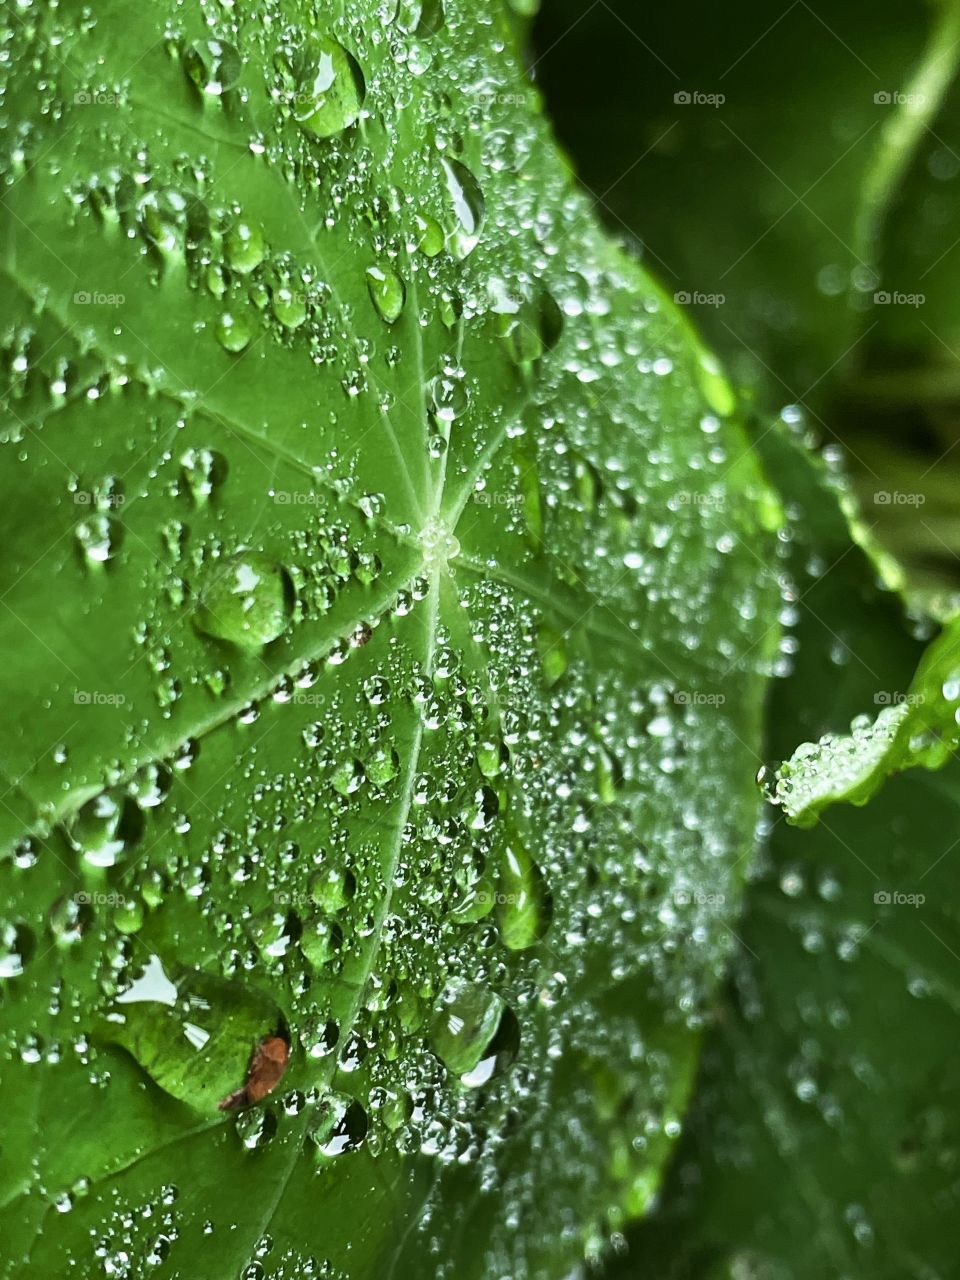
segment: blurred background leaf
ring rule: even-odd
[[[842,441],[870,524],[909,567],[911,588],[928,598],[958,584],[960,525],[952,500],[958,478],[960,360],[952,274],[960,270],[958,92],[953,85],[960,46],[960,8],[955,1],[910,6],[849,0],[825,8],[799,0],[772,8],[754,2],[731,9],[695,0],[679,21],[674,9],[637,11],[623,0],[600,0],[589,8],[560,0],[544,7],[537,26],[534,67],[563,140],[608,225],[620,231],[691,312],[744,386],[756,387],[766,409],[796,402],[819,425],[824,438]]]

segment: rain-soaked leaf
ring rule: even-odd
[[[889,776],[917,766],[938,770],[954,758],[960,738],[960,620],[953,619],[927,648],[907,690],[874,690],[872,701],[877,714],[861,713],[852,720],[850,734],[825,733],[817,742],[803,743],[777,770],[771,798],[781,805],[789,820],[800,825],[811,825],[825,808],[838,801],[865,805]]]
[[[960,775],[955,760],[939,774],[919,769],[891,780],[864,808],[839,807],[810,829],[797,829],[777,813],[766,854],[752,875],[731,982],[705,1046],[694,1104],[658,1210],[631,1235],[629,1256],[609,1280],[818,1280],[825,1276],[923,1280],[953,1275],[959,1243],[956,1177],[960,1075],[954,1050],[960,1014],[956,977],[960,932],[954,885]],[[774,757],[788,750],[798,722],[811,737],[851,716],[880,690],[906,690],[930,625],[906,624],[900,604],[846,532],[840,505],[829,500],[827,473],[806,463],[800,450],[773,432],[765,434],[759,447],[793,514],[786,569],[793,584],[795,657],[786,678],[776,682],[770,708],[767,751]]]
[[[680,1126],[706,1007],[726,959],[756,814],[752,756],[778,633],[770,544],[781,515],[737,421],[730,387],[677,311],[599,231],[552,141],[513,49],[516,19],[492,3],[126,4],[23,5],[6,16],[2,232],[4,417],[2,604],[3,1063],[2,1255],[8,1276],[550,1276],[567,1273],[648,1205]]]

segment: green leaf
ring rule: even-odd
[[[960,652],[960,620],[955,619],[927,649],[907,692],[896,690],[875,690],[873,704],[884,707],[873,721],[864,713],[853,720],[850,735],[825,735],[816,743],[803,743],[778,770],[771,798],[782,805],[787,818],[799,825],[811,825],[826,807],[840,800],[865,805],[889,776],[915,766],[938,770],[952,758],[960,738]]]
[[[4,468],[2,824],[4,1095],[11,1100],[0,1183],[6,1275],[244,1275],[546,1276],[566,1273],[651,1202],[686,1103],[705,1011],[724,966],[757,811],[751,758],[778,633],[772,542],[781,514],[735,415],[731,389],[685,321],[637,267],[603,238],[553,143],[512,47],[514,20],[492,4],[302,6],[152,8],[103,0],[11,15],[6,110],[23,122],[3,152]]]
[[[639,241],[659,275],[680,296],[745,385],[763,390],[767,409],[792,400],[820,413],[838,379],[865,354],[871,329],[898,317],[918,331],[915,309],[877,305],[876,296],[895,289],[924,292],[915,273],[907,283],[886,246],[888,217],[906,187],[912,222],[923,221],[943,252],[944,196],[931,197],[910,166],[925,151],[951,117],[947,97],[960,57],[960,5],[950,0],[905,8],[891,0],[872,5],[840,4],[826,11],[802,2],[773,13],[762,2],[738,5],[735,14],[702,0],[691,6],[683,23],[669,7],[642,13],[622,0],[584,12],[573,0],[559,0],[544,11],[539,72],[560,131],[609,226]]]
[[[940,775],[916,771],[894,779],[866,808],[840,808],[806,831],[775,821],[767,854],[752,876],[732,978],[704,1051],[694,1106],[656,1214],[631,1235],[629,1259],[609,1274],[689,1280],[755,1276],[778,1280],[864,1275],[884,1280],[951,1274],[960,1241],[952,1182],[960,1133],[957,1122],[960,1079],[953,1050],[960,1011],[956,980],[960,927],[955,904],[955,840],[960,774],[954,761]],[[923,647],[904,620],[898,600],[878,582],[872,563],[843,533],[840,506],[829,502],[823,479],[778,432],[759,442],[771,475],[781,482],[794,519],[789,571],[798,593],[794,669],[773,687],[768,750],[782,753],[799,717],[808,725],[852,715],[877,688],[904,689]]]

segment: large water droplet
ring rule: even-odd
[[[215,333],[218,341],[225,350],[234,354],[242,352],[249,344],[253,336],[254,328],[249,316],[244,311],[224,311],[216,322]]]
[[[482,191],[474,175],[459,160],[443,158],[441,162],[443,167],[447,186],[457,223],[457,230],[451,235],[451,246],[458,257],[466,257],[476,245],[479,239],[485,212],[485,203]]]
[[[479,1087],[508,1065],[515,1055],[519,1042],[519,1030],[516,1018],[503,999],[487,987],[462,980],[454,980],[449,983],[442,994],[430,1033],[431,1043],[441,1062],[468,1087]]]
[[[299,327],[305,320],[307,316],[307,307],[304,295],[295,291],[285,284],[281,284],[274,288],[271,298],[271,304],[274,316],[285,328],[293,330]]]
[[[344,907],[353,895],[355,888],[355,880],[351,872],[335,864],[330,864],[314,874],[310,882],[310,896],[323,911],[336,913]]]
[[[519,364],[529,363],[539,359],[556,345],[563,327],[562,312],[553,297],[546,289],[538,288],[529,296],[515,297],[501,281],[495,279],[490,286],[494,312],[498,315],[498,329],[512,358]]]
[[[236,557],[220,569],[213,581],[204,590],[195,617],[197,627],[208,635],[246,647],[259,647],[277,639],[286,629],[293,610],[293,588],[286,570],[265,556],[254,553],[246,553]]]
[[[406,296],[404,283],[400,276],[390,268],[377,265],[368,268],[366,274],[369,293],[374,304],[381,317],[389,324],[394,324],[402,312]]]
[[[102,564],[113,558],[120,544],[121,528],[118,522],[111,516],[102,513],[98,513],[77,524],[75,531],[76,538],[85,562],[91,567]]]
[[[552,916],[552,898],[542,872],[518,837],[511,831],[502,852],[497,897],[497,918],[502,941],[512,950],[523,950],[533,945],[543,937],[549,927]]]
[[[36,943],[35,936],[28,926],[18,921],[0,921],[0,979],[8,979],[20,976],[34,951]]]
[[[305,52],[306,67],[300,78],[293,104],[293,115],[303,129],[321,138],[327,138],[340,132],[356,121],[360,113],[365,95],[363,74],[353,56],[334,40],[324,37],[313,37]]]
[[[181,475],[196,505],[202,506],[213,492],[225,479],[227,471],[226,459],[217,451],[204,448],[189,448],[181,455]]]
[[[396,20],[398,27],[407,34],[414,35],[420,39],[426,39],[434,35],[443,27],[445,20],[443,0],[400,0]]]
[[[224,249],[227,262],[232,269],[240,274],[249,274],[262,262],[266,251],[264,236],[262,230],[258,225],[240,219],[229,228],[224,238]]]
[[[74,816],[66,828],[69,840],[90,866],[100,868],[114,867],[128,848],[139,840],[144,830],[143,812],[131,797],[104,791],[85,804]]]
[[[187,75],[200,91],[211,96],[219,96],[236,85],[240,77],[242,62],[239,52],[233,44],[219,39],[211,39],[196,42],[183,50],[182,63]]]
[[[191,969],[172,970],[170,977],[158,957],[152,956],[138,977],[116,998],[115,1006],[100,1029],[103,1038],[124,1047],[159,1086],[174,1097],[203,1112],[215,1114],[254,1077],[260,1045],[286,1039],[284,1017],[267,995],[239,983]]]
[[[359,1149],[366,1136],[369,1124],[367,1113],[359,1102],[342,1093],[328,1091],[318,1105],[316,1117],[309,1130],[309,1137],[316,1147],[319,1156],[334,1157]]]
[[[331,962],[339,953],[343,940],[343,932],[339,924],[325,915],[319,913],[308,918],[304,925],[300,939],[300,947],[305,957],[314,968],[320,969]]]

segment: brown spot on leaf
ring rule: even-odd
[[[274,1089],[284,1074],[289,1058],[289,1044],[281,1036],[270,1036],[259,1042],[252,1056],[244,1086],[230,1094],[219,1103],[219,1110],[224,1111],[238,1110],[257,1103]]]

